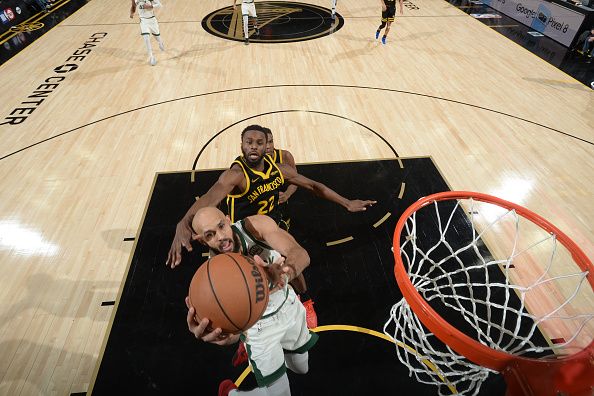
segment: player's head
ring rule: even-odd
[[[271,155],[273,154],[275,148],[274,145],[274,141],[272,131],[268,128],[264,127],[263,129],[265,130],[267,137],[267,143],[266,150],[266,154]]]
[[[206,207],[198,210],[194,216],[192,223],[192,227],[195,233],[194,239],[207,246],[214,251],[218,253],[233,252],[236,245],[233,232],[230,223],[230,218],[218,209],[213,207]]]
[[[241,134],[241,151],[247,163],[250,167],[256,166],[260,164],[266,152],[267,136],[265,128],[259,125],[250,125],[243,130]]]

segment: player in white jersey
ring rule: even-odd
[[[245,44],[248,45],[249,43],[249,17],[254,18],[254,24],[255,34],[259,36],[259,29],[256,10],[254,0],[242,0],[241,8],[243,25],[244,36]],[[236,0],[234,0],[233,8],[237,7],[236,6]]]
[[[257,263],[264,266],[269,280],[272,284],[267,307],[262,317],[251,328],[239,335],[224,335],[219,327],[211,331],[207,329],[209,322],[208,318],[203,318],[199,323],[195,319],[195,311],[185,299],[189,309],[187,317],[188,328],[197,338],[220,345],[228,345],[237,342],[239,338],[247,345],[248,356],[259,387],[249,391],[239,391],[231,380],[224,380],[219,387],[219,396],[235,395],[266,396],[290,395],[290,389],[286,367],[299,374],[305,374],[308,370],[308,350],[316,343],[318,336],[307,328],[305,310],[293,290],[287,283],[294,279],[309,265],[310,257],[289,233],[279,228],[270,217],[262,215],[251,216],[231,225],[229,218],[216,208],[206,207],[197,211],[193,219],[192,226],[196,234],[195,239],[208,246],[213,254],[229,252],[239,252],[245,255],[252,256]]]
[[[158,22],[154,12],[154,9],[162,6],[159,0],[131,0],[130,18],[133,18],[135,12],[137,9],[140,19],[140,24],[141,34],[144,40],[147,50],[149,58],[149,63],[154,66],[156,63],[156,59],[152,51],[149,34],[152,34],[157,41],[161,51],[165,50],[163,42],[161,38]]]
[[[332,8],[332,13],[331,15],[332,19],[335,19],[336,11],[337,0],[331,0]]]

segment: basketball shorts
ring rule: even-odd
[[[396,9],[395,5],[394,7],[387,7],[386,11],[383,11],[382,14],[382,22],[393,22],[395,18]]]
[[[241,8],[242,14],[243,15],[247,15],[254,18],[257,18],[255,3],[254,2],[248,3],[242,2]]]
[[[283,375],[286,371],[284,353],[306,353],[317,341],[318,335],[309,331],[307,327],[305,308],[296,295],[292,288],[288,287],[286,292],[282,290],[276,291],[269,296],[269,302],[263,317],[251,328],[246,331],[240,338],[245,342],[250,363],[259,387],[263,387],[271,384]]]
[[[151,34],[157,36],[161,35],[160,34],[159,27],[156,17],[151,17],[153,18],[141,18],[140,21],[141,35],[146,35]]]

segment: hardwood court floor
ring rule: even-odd
[[[100,303],[116,299],[133,246],[125,239],[136,235],[155,173],[191,169],[199,150],[219,131],[225,130],[207,146],[196,166],[201,169],[226,167],[239,151],[239,130],[251,123],[261,123],[275,130],[277,145],[291,151],[299,163],[394,158],[394,154],[380,137],[393,146],[400,157],[431,156],[452,188],[492,193],[526,206],[552,221],[579,243],[590,258],[594,257],[594,175],[594,92],[451,5],[441,0],[412,0],[419,10],[406,10],[391,31],[387,47],[373,40],[380,10],[375,1],[339,0],[339,10],[346,24],[333,35],[298,43],[245,45],[208,34],[200,27],[203,16],[229,5],[229,1],[166,2],[159,16],[166,52],[156,51],[158,65],[149,67],[137,23],[128,19],[128,4],[107,0],[92,1],[1,67],[0,123],[39,89],[49,91],[19,125],[0,124],[0,173],[4,185],[0,194],[0,377],[0,395],[64,394],[87,391],[113,309]],[[96,44],[84,58],[66,60],[86,44]],[[310,3],[327,7],[329,2],[314,0]]]

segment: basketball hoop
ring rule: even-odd
[[[539,396],[592,395],[594,387],[594,268],[582,250],[566,235],[542,217],[518,205],[486,194],[453,191],[435,194],[421,199],[409,207],[398,221],[394,236],[395,276],[404,298],[392,307],[390,318],[384,327],[384,332],[395,340],[412,348],[397,348],[398,357],[421,382],[438,385],[440,394],[478,394],[481,385],[491,372],[500,372],[505,376],[508,396],[530,395]]]

